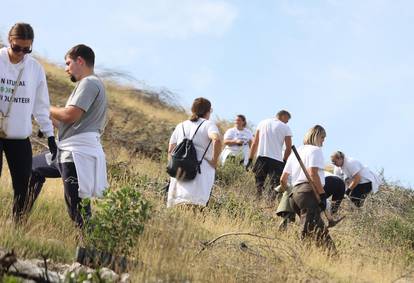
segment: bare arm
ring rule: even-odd
[[[222,144],[220,134],[216,133],[212,133],[208,135],[210,136],[208,137],[212,140],[213,150],[213,156],[212,160],[208,161],[212,167],[216,168],[218,164],[219,158],[222,148]]]
[[[172,152],[175,148],[177,144],[173,143],[175,144],[169,144],[168,149],[168,160],[172,159],[171,158],[171,154]]]
[[[354,175],[351,182],[348,187],[349,189],[353,190],[359,183],[361,179],[361,177],[359,173],[358,173]]]
[[[314,167],[310,167],[312,168],[307,168],[307,170],[314,185],[318,194],[320,194],[325,193],[318,173],[319,169],[320,168]]]
[[[242,143],[242,141],[234,139],[234,140],[229,139],[225,139],[224,141],[224,145],[241,145]]]
[[[285,191],[287,189],[288,185],[288,180],[289,174],[287,172],[283,172],[283,173],[280,179],[280,183],[282,187],[283,191]]]
[[[259,139],[259,130],[257,130],[254,137],[251,147],[250,152],[249,159],[253,159],[256,154],[256,152],[258,147]]]
[[[51,118],[60,122],[71,124],[79,120],[85,111],[80,108],[75,106],[71,106],[61,107],[51,106],[50,108],[50,112]]]
[[[285,142],[286,148],[284,154],[283,160],[286,161],[287,161],[287,160],[291,153],[292,143],[292,137],[290,136],[286,136],[285,138]]]

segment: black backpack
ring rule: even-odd
[[[211,139],[200,161],[198,161],[197,156],[196,150],[193,143],[193,140],[200,127],[205,121],[204,119],[197,128],[191,139],[187,139],[185,133],[183,124],[182,122],[182,126],[184,137],[183,141],[177,145],[174,149],[171,154],[171,158],[168,163],[167,168],[167,173],[172,177],[181,180],[193,180],[197,175],[197,173],[201,173],[200,166],[206,154],[211,143]]]

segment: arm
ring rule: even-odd
[[[71,106],[61,107],[51,106],[50,109],[51,118],[61,122],[69,124],[77,122],[81,117],[85,111],[80,108],[79,107],[70,105]]]
[[[243,143],[239,140],[235,140],[225,139],[223,143],[225,144],[223,145],[240,145]]]
[[[40,73],[40,80],[36,90],[36,92],[33,109],[33,116],[37,123],[39,124],[41,132],[45,134],[48,137],[54,136],[53,126],[50,117],[49,109],[50,105],[49,95],[44,72]]]
[[[175,143],[171,144],[169,144],[168,149],[168,155],[167,157],[169,161],[171,158],[171,154],[172,152],[175,148],[177,144]]]
[[[212,160],[208,161],[212,167],[216,168],[219,160],[220,152],[221,154],[222,144],[220,134],[216,133],[209,133],[208,137],[212,140],[213,150],[213,156]]]
[[[356,173],[353,177],[351,182],[348,187],[351,190],[353,190],[359,183],[361,179],[361,175],[358,173]]]
[[[287,172],[283,172],[283,173],[280,179],[280,183],[283,189],[284,192],[288,186],[288,180],[289,174]]]
[[[284,154],[283,160],[286,162],[288,158],[291,153],[292,143],[292,137],[290,136],[286,136],[285,138],[285,142],[286,148]]]
[[[256,154],[259,142],[259,130],[256,130],[256,131],[251,147],[250,152],[249,159],[253,159]]]
[[[318,173],[319,169],[320,168],[314,167],[309,167],[311,168],[307,168],[307,170],[310,176],[311,180],[314,185],[317,192],[319,194],[325,193]]]

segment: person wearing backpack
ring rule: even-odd
[[[171,177],[168,193],[167,207],[184,204],[194,205],[203,207],[207,205],[215,178],[215,171],[218,164],[222,146],[221,137],[218,128],[215,123],[209,120],[212,110],[210,101],[201,97],[194,100],[191,108],[192,114],[190,119],[178,124],[173,132],[169,142],[168,153],[168,157],[169,161],[167,171]]]

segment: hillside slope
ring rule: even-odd
[[[130,269],[133,282],[412,282],[414,271],[414,196],[412,192],[394,185],[387,185],[377,194],[369,197],[363,209],[355,209],[346,200],[339,212],[347,218],[330,232],[337,245],[338,255],[331,257],[310,243],[303,243],[298,236],[299,228],[297,223],[290,225],[286,232],[277,231],[277,226],[280,220],[274,215],[275,205],[264,201],[256,201],[253,197],[255,190],[253,175],[232,163],[218,169],[216,182],[209,205],[201,214],[183,209],[166,209],[164,188],[168,179],[165,170],[165,152],[169,136],[175,124],[188,116],[182,110],[174,108],[142,92],[111,82],[106,82],[110,103],[110,114],[108,126],[103,137],[105,150],[108,158],[108,171],[111,190],[127,187],[139,190],[152,205],[151,219],[146,224],[144,233],[134,245],[132,256],[138,264]],[[66,213],[60,178],[48,180],[27,222],[19,227],[13,226],[10,220],[12,192],[10,180],[5,169],[0,182],[0,247],[15,250],[19,256],[31,258],[45,255],[55,262],[71,263],[79,240],[79,233],[72,225]],[[52,103],[63,105],[73,87],[61,68],[42,60],[47,73]],[[207,242],[229,232],[247,232],[221,237],[206,247]]]

